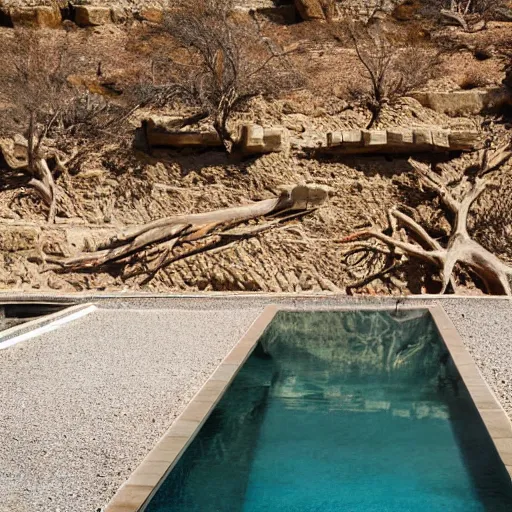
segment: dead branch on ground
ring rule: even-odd
[[[280,196],[260,201],[252,204],[204,213],[181,215],[156,220],[141,226],[128,228],[93,251],[69,258],[44,257],[44,261],[55,265],[52,269],[62,272],[77,271],[87,271],[114,264],[126,269],[124,279],[143,275],[147,276],[143,283],[147,283],[161,270],[173,263],[200,253],[211,251],[244,239],[250,238],[277,227],[281,224],[313,211],[326,201],[329,193],[328,187],[317,185],[299,185],[285,188]],[[241,224],[260,219],[261,223],[241,226]]]

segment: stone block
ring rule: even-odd
[[[366,131],[362,132],[363,136],[364,146],[372,146],[387,145],[387,134],[385,130],[372,130],[370,131]]]
[[[241,125],[239,139],[236,147],[244,154],[259,154],[285,151],[289,149],[289,139],[288,130],[283,127],[264,128],[258,124]]]
[[[411,94],[411,96],[424,106],[437,112],[451,116],[460,116],[475,115],[486,111],[498,109],[505,105],[512,105],[512,92],[503,87],[487,89],[477,89],[447,92],[420,92]]]
[[[479,137],[477,132],[471,131],[459,131],[455,132],[451,132],[449,135],[449,142],[451,150],[470,150],[474,149],[478,146],[479,142]]]
[[[342,132],[329,132],[327,135],[327,146],[329,147],[341,145],[343,141],[343,137]]]
[[[432,145],[432,133],[430,129],[426,128],[414,128],[413,131],[414,145]]]
[[[449,133],[451,133],[447,130],[433,130],[431,131],[432,137],[432,144],[437,147],[442,148],[449,148],[450,146],[449,137]]]
[[[405,128],[393,128],[387,130],[387,140],[388,144],[400,146],[406,144],[413,144],[414,140],[413,135],[413,130]]]
[[[342,132],[342,136],[344,144],[345,143],[360,144],[363,142],[362,131],[360,130],[348,130]]]
[[[107,7],[104,7],[85,5],[75,6],[74,20],[77,25],[81,27],[96,26],[104,25],[112,23],[111,9]]]
[[[60,26],[62,21],[60,10],[57,5],[52,6],[18,7],[11,9],[11,20],[14,27],[43,28],[56,28]]]

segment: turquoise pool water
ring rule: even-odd
[[[428,314],[418,311],[396,318],[384,312],[349,312],[279,313],[257,347],[193,442],[145,509],[151,512],[508,512],[512,509],[512,484]]]

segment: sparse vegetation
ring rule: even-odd
[[[19,28],[20,19],[4,8],[0,37],[4,51],[0,87],[0,258],[0,285],[74,290],[124,287],[159,290],[337,291],[402,294],[479,288],[489,293],[509,293],[510,248],[509,123],[511,32],[506,22],[493,23],[502,8],[499,0],[403,2],[390,13],[388,2],[313,2],[293,11],[294,5],[245,10],[230,0],[177,1],[169,11],[141,6],[136,14],[113,2],[115,11],[82,2],[80,27],[52,10],[52,20],[33,15],[30,28]],[[290,190],[309,192],[291,201]],[[484,111],[482,103],[500,107]],[[341,241],[355,244],[347,251]],[[405,163],[414,150],[416,160]],[[61,23],[62,29],[43,28]]]
[[[362,67],[361,77],[365,81],[352,88],[352,93],[355,97],[363,100],[372,115],[367,127],[369,130],[378,120],[384,104],[393,103],[410,92],[424,85],[435,76],[438,62],[438,55],[430,49],[423,47],[404,47],[392,44],[384,33],[373,31],[364,26],[357,27],[351,24],[349,31],[358,59]]]
[[[215,130],[228,150],[234,142],[234,135],[229,126],[229,121],[233,113],[241,109],[255,96],[275,97],[284,92],[297,87],[300,83],[299,75],[286,60],[286,53],[269,38],[262,35],[256,18],[239,18],[233,10],[233,2],[221,0],[201,0],[193,3],[184,1],[167,13],[162,28],[166,36],[155,60],[155,73],[158,86],[155,92],[169,100],[180,100],[197,107],[211,118]]]

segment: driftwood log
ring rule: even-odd
[[[443,181],[439,175],[426,165],[411,159],[409,161],[421,184],[436,193],[444,206],[454,217],[453,227],[446,246],[442,246],[439,242],[430,236],[424,228],[408,215],[394,208],[389,213],[391,235],[376,228],[366,229],[339,240],[344,243],[371,239],[375,239],[387,245],[392,252],[428,262],[439,268],[442,281],[441,293],[445,293],[450,284],[455,287],[453,275],[457,263],[471,271],[483,281],[488,293],[499,295],[512,295],[511,281],[512,267],[506,264],[495,255],[471,238],[467,229],[469,209],[491,183],[492,174],[512,156],[512,141],[494,151],[485,150],[480,153],[479,170],[472,178],[467,168],[456,187],[451,187]],[[396,228],[399,224],[403,227],[412,241],[400,239]],[[366,279],[365,284],[391,270],[395,267],[389,267],[382,271],[378,272]],[[355,251],[374,250],[371,246],[361,245],[346,252],[349,254]]]
[[[203,213],[180,215],[164,218],[139,226],[128,228],[97,247],[97,250],[69,258],[44,257],[45,262],[54,265],[51,269],[63,272],[76,271],[86,271],[113,264],[120,265],[124,270],[123,278],[128,278],[145,275],[144,284],[151,280],[159,271],[175,262],[203,252],[218,250],[243,239],[249,238],[313,211],[324,203],[329,196],[330,188],[320,185],[296,185],[285,187],[279,196],[246,205]],[[247,222],[259,220],[258,223],[247,224]]]

